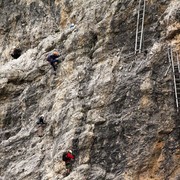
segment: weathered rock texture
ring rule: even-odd
[[[138,1],[132,0],[42,0],[16,0],[6,1],[0,0],[0,56],[1,60],[0,75],[0,132],[1,136],[0,153],[0,180],[56,180],[60,179],[73,180],[180,180],[179,157],[179,118],[175,106],[171,68],[166,74],[169,64],[167,56],[167,48],[170,44],[175,52],[180,53],[180,0],[147,0],[144,31],[144,48],[148,54],[138,54],[135,58],[134,49]],[[65,169],[62,159],[63,150],[71,147],[76,154],[76,159],[73,170],[69,176],[63,177]],[[60,50],[63,61],[58,68],[56,77],[46,59],[47,54],[54,49]],[[37,117],[44,113],[47,124],[43,131],[44,137],[38,138]],[[10,53],[15,46],[22,50],[22,55],[17,59],[12,59]],[[69,28],[73,22],[75,27]]]

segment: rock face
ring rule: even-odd
[[[73,180],[179,180],[180,176],[179,125],[179,116],[175,105],[172,72],[168,59],[167,52],[168,46],[172,46],[174,54],[180,52],[180,0],[146,0],[146,9],[144,29],[144,41],[143,46],[146,53],[140,53],[135,56],[134,51],[138,2],[134,0],[75,0],[50,0],[16,0],[6,1],[0,0],[0,56],[1,60],[0,75],[0,142],[0,180],[56,180],[60,179]],[[76,155],[76,160],[73,166],[73,170],[68,177],[62,177],[66,169],[62,160],[62,153],[70,147]],[[47,55],[55,49],[60,51],[62,63],[58,65],[56,76],[46,60]],[[45,115],[46,126],[42,128],[43,137],[38,136],[39,130],[36,122],[41,113]],[[21,56],[14,60],[10,55],[14,47],[22,50]]]

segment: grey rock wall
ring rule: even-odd
[[[7,180],[56,180],[60,179],[101,180],[176,180],[180,179],[179,172],[179,116],[176,111],[173,88],[173,82],[171,68],[167,72],[169,65],[167,51],[168,45],[172,46],[174,52],[179,52],[180,37],[179,10],[180,4],[178,0],[170,0],[146,1],[146,10],[143,48],[148,52],[134,55],[136,24],[138,1],[130,0],[118,1],[120,0],[96,1],[66,0],[60,1],[11,0],[13,1],[0,1],[0,56],[1,60],[0,75],[0,110],[0,179]],[[64,177],[65,167],[62,158],[63,151],[70,148],[73,150],[76,156],[73,170],[69,176]],[[60,51],[62,62],[58,67],[56,76],[46,60],[47,55],[54,49]],[[37,118],[43,113],[47,124],[43,129],[43,137],[38,136],[39,130],[36,124]],[[10,53],[15,46],[21,48],[23,54],[17,59],[12,59]],[[74,28],[69,27],[73,22]]]

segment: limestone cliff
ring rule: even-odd
[[[134,50],[138,4],[138,0],[20,0],[0,0],[0,57],[1,61],[0,74],[0,180],[59,180],[63,179],[70,180],[180,180],[179,121],[179,115],[176,110],[174,94],[172,73],[167,54],[168,45],[172,47],[174,53],[180,53],[180,0],[146,0],[146,7],[144,29],[143,53],[134,54]],[[62,159],[62,152],[70,148],[74,151],[76,158],[72,172],[67,177],[63,176],[65,169]],[[60,52],[62,62],[58,67],[56,76],[46,60],[47,55],[55,49]],[[37,118],[43,113],[47,124],[43,130],[43,137],[38,136]],[[14,47],[22,50],[21,56],[15,60],[10,55]]]

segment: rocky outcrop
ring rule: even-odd
[[[173,51],[179,53],[179,10],[180,4],[178,0],[170,0],[146,1],[146,8],[144,36],[144,52],[134,56],[134,49],[138,2],[133,0],[84,1],[62,0],[45,1],[27,0],[14,0],[10,1],[0,1],[0,35],[1,39],[0,54],[1,59],[0,76],[0,132],[1,136],[0,153],[0,178],[4,180],[30,180],[34,179],[51,180],[65,179],[98,180],[175,180],[179,180],[179,117],[175,106],[171,68],[168,71],[169,63],[166,50],[170,44],[173,48]],[[65,167],[62,158],[63,151],[70,148],[74,151],[76,158],[73,169],[69,176],[64,177]],[[56,76],[46,60],[47,55],[55,49],[60,51],[62,63],[58,67]],[[43,113],[47,123],[43,130],[43,137],[38,137],[38,127],[36,123],[37,119]],[[13,60],[10,54],[14,47],[22,49],[22,56]]]

